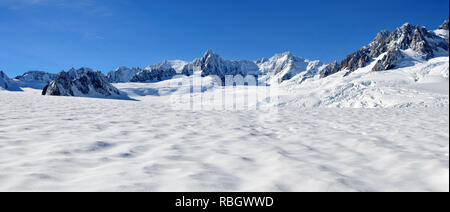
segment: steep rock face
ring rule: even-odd
[[[67,73],[72,80],[77,79],[78,79],[82,76],[88,72],[95,72],[90,68],[83,67],[79,69],[71,68]]]
[[[396,67],[397,61],[403,57],[401,51],[397,49],[393,49],[395,50],[390,50],[385,54],[381,60],[378,60],[374,67],[373,66],[372,71],[381,71],[388,70],[392,69]]]
[[[132,77],[131,82],[152,82],[166,80],[171,78],[178,74],[177,73],[175,69],[166,67],[147,67],[146,69],[142,70]]]
[[[51,81],[48,85],[44,87],[42,94],[42,95],[63,96],[74,96],[73,85],[72,79],[68,73],[63,71],[56,76],[54,80]]]
[[[336,60],[334,60],[334,61],[325,67],[320,73],[320,78],[324,78],[334,74],[338,72],[340,68],[340,66]]]
[[[36,89],[42,89],[52,80],[56,77],[56,74],[53,74],[41,71],[29,71],[20,76],[15,77],[14,80],[22,87],[28,87]]]
[[[341,63],[340,67],[340,71],[344,70],[348,72],[346,75],[358,69],[366,66],[381,55],[387,52],[386,56],[381,59],[383,61],[377,61],[375,69],[376,71],[387,70],[396,66],[397,59],[402,56],[401,52],[410,49],[422,58],[426,60],[434,57],[445,52],[448,54],[449,49],[448,44],[448,40],[440,36],[433,32],[429,31],[424,27],[420,26],[414,26],[409,23],[407,23],[390,33],[387,31],[381,31],[370,44],[353,53],[348,55]],[[443,24],[440,28],[445,29],[448,22]]]
[[[109,83],[125,83],[130,81],[136,74],[142,70],[143,69],[137,68],[131,68],[125,67],[121,66],[123,67],[119,67],[115,70],[108,73],[106,77]]]
[[[100,72],[87,71],[82,75],[79,78],[73,79],[69,72],[65,72],[63,71],[56,76],[43,90],[42,95],[63,96],[70,96],[93,97],[109,97],[120,96],[121,94],[118,89],[111,85],[107,80],[104,75]]]
[[[239,75],[243,76],[252,75],[256,76],[260,74],[258,66],[254,62],[245,60],[241,61],[235,61],[225,60],[221,57],[210,50],[208,50],[203,57],[195,60],[191,63],[187,64],[182,70],[182,74],[189,76],[193,74],[195,70],[201,70],[201,76],[204,77],[214,75],[219,77],[223,79],[227,76],[234,76]]]
[[[169,79],[173,77],[178,74],[181,74],[183,67],[188,63],[183,61],[177,60],[173,60],[169,61],[169,60],[158,64],[150,66],[148,66],[142,70],[141,70],[134,75],[129,81],[132,82],[155,82]]]
[[[384,30],[379,32],[373,41],[369,45],[364,47],[357,51],[349,55],[341,62],[340,67],[341,70],[347,69],[350,72],[352,72],[367,65],[368,62],[373,58],[377,57],[383,53],[388,49],[386,42],[390,34],[388,30]]]
[[[356,52],[349,55],[343,60],[340,66],[342,71],[343,70],[347,69],[350,72],[352,72],[367,65],[367,64],[370,60],[369,54],[371,54],[370,50],[366,49],[361,49]]]
[[[115,70],[108,73],[107,76],[108,81],[112,83],[140,82],[151,81],[157,81],[157,79],[162,79],[174,76],[172,72],[174,69],[177,74],[182,74],[182,69],[183,71],[184,66],[188,64],[187,62],[179,60],[167,60],[163,62],[155,65],[145,67],[144,69],[138,68],[119,67]]]
[[[437,30],[434,30],[434,33],[435,35],[444,39],[447,41],[447,45],[449,42],[449,23],[447,19],[443,24],[439,26]]]
[[[14,91],[22,91],[22,90],[17,83],[12,80],[2,71],[0,71],[0,90],[5,89],[3,90]]]
[[[449,21],[447,20],[445,20],[443,24],[438,27],[438,29],[445,30],[449,30]]]

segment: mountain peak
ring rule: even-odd
[[[377,59],[380,55],[385,54],[375,69],[379,71],[392,69],[396,67],[399,60],[404,56],[402,52],[409,49],[424,59],[429,59],[437,55],[441,55],[448,51],[448,38],[447,40],[442,36],[437,36],[433,33],[428,32],[426,28],[422,26],[414,26],[408,22],[396,29],[391,34],[387,31],[381,31],[372,43],[349,55],[341,62],[341,70],[348,70],[350,73],[369,64],[371,60]],[[448,20],[440,28],[448,27]]]
[[[79,77],[75,78],[75,79],[66,72],[62,71],[51,81],[44,88],[41,95],[62,96],[73,96],[96,97],[105,98],[122,96],[121,95],[120,91],[109,83],[105,77],[101,72],[88,71]]]
[[[278,59],[285,58],[289,60],[295,57],[290,51],[288,51],[286,52],[280,53],[273,56],[271,59],[275,59],[273,58]]]
[[[202,60],[205,64],[208,60],[208,62],[218,63],[218,62],[223,60],[220,56],[211,50],[207,50],[203,57],[201,58],[201,62]]]
[[[377,41],[383,41],[390,35],[390,31],[386,30],[381,30],[383,31],[380,31],[377,35],[375,39]]]
[[[412,24],[408,22],[404,23],[400,28],[411,28],[412,26]]]
[[[280,54],[279,55],[283,57],[285,56],[289,57],[293,57],[293,54],[289,51],[285,52],[284,52]]]
[[[11,91],[22,91],[22,90],[18,85],[18,84],[9,78],[4,72],[0,70],[0,90],[3,89],[5,89]]]
[[[438,27],[438,29],[447,30],[449,30],[449,21],[447,20],[445,20],[443,24]]]
[[[218,54],[217,54],[210,49],[209,49],[205,52],[204,57],[206,58],[207,57],[214,56],[218,56]]]

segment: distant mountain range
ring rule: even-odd
[[[164,62],[143,68],[120,67],[110,72],[106,76],[89,68],[73,69],[58,75],[37,71],[30,71],[13,79],[9,79],[4,73],[0,71],[0,88],[17,91],[22,87],[29,87],[39,89],[47,88],[46,94],[55,95],[76,95],[81,92],[57,92],[58,84],[68,81],[63,87],[71,83],[79,85],[78,81],[84,77],[90,79],[82,83],[91,83],[101,81],[101,90],[109,92],[100,92],[95,95],[113,95],[117,90],[109,83],[143,82],[155,82],[169,79],[177,75],[191,76],[196,71],[200,71],[202,77],[216,75],[223,79],[228,75],[240,75],[244,76],[251,75],[258,76],[259,80],[267,84],[280,83],[291,81],[302,83],[311,78],[324,78],[339,72],[344,72],[346,77],[361,68],[372,65],[371,71],[384,71],[400,67],[412,66],[411,61],[426,61],[432,58],[449,55],[449,21],[445,22],[435,30],[431,31],[422,26],[417,26],[407,23],[391,32],[385,30],[378,33],[373,41],[355,52],[350,54],[341,62],[334,61],[328,65],[318,61],[314,61],[295,56],[289,52],[278,54],[268,59],[264,58],[256,61],[242,60],[233,61],[224,59],[209,49],[202,57],[190,62],[176,60]],[[98,91],[97,85],[85,85]],[[84,92],[80,86],[76,86],[78,91]]]

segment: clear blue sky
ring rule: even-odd
[[[12,77],[28,70],[40,70],[55,72],[85,66],[106,72],[118,66],[146,66],[168,59],[180,59],[190,61],[201,56],[207,49],[211,49],[228,59],[257,59],[263,57],[269,57],[279,52],[289,51],[301,57],[329,62],[333,59],[341,60],[348,54],[371,41],[378,31],[385,29],[392,30],[406,22],[425,26],[431,29],[437,28],[449,15],[449,0],[382,0],[372,1],[350,0],[335,1],[253,0],[72,0],[0,0],[0,69]]]

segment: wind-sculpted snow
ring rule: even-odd
[[[323,78],[317,76],[300,83],[304,78],[295,78],[279,85],[280,92],[267,94],[266,89],[272,90],[274,86],[212,86],[214,76],[202,77],[199,72],[190,77],[180,76],[170,80],[152,83],[124,83],[114,84],[119,90],[140,101],[121,101],[105,99],[41,96],[38,90],[27,89],[23,92],[0,92],[0,191],[449,191],[449,93],[448,88],[449,62],[446,56],[424,62],[410,61],[416,65],[382,72],[372,72],[375,61],[365,68],[359,69],[346,78],[342,72]],[[253,103],[249,98],[242,103],[258,106],[240,109],[237,104],[233,107],[207,107],[217,102],[204,100],[212,95],[223,96],[236,102],[252,93],[258,96]],[[276,101],[267,101],[274,95],[279,95]],[[179,97],[188,101],[173,102]],[[182,103],[190,107],[182,109]]]
[[[190,63],[179,61],[168,61],[141,69],[120,68],[105,76],[88,68],[74,69],[58,74],[42,91],[26,88],[21,92],[8,92],[21,89],[17,83],[0,71],[0,191],[449,191],[449,86],[448,21],[434,31],[428,31],[421,27],[406,24],[393,32],[381,31],[371,44],[350,55],[340,64],[336,61],[326,64],[297,57],[289,53],[278,54],[271,58],[254,61],[227,61],[211,51]],[[48,75],[30,73],[16,80],[46,81]],[[139,101],[117,101],[133,98]]]
[[[281,106],[276,114],[258,111],[194,111],[172,110],[165,96],[151,96],[139,97],[139,101],[122,101],[103,99],[42,96],[35,90],[26,89],[25,92],[0,92],[0,191],[449,191],[449,107],[440,107],[353,109],[300,108],[289,105]]]

